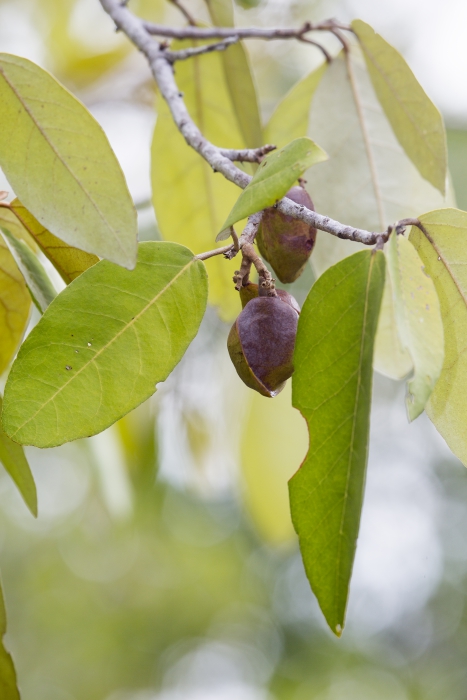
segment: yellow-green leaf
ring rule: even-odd
[[[37,518],[37,493],[35,483],[27,460],[23,448],[8,437],[0,424],[0,461],[16,485],[31,513]],[[0,395],[0,413],[2,409],[3,401]]]
[[[441,114],[428,97],[404,59],[399,52],[374,31],[372,27],[360,20],[354,20],[351,25],[360,42],[368,69],[375,91],[396,136],[407,154],[421,174],[425,178],[443,194],[446,190],[447,160],[446,134]]]
[[[172,240],[187,246],[199,253],[213,248],[213,241],[226,215],[238,196],[239,189],[219,174],[215,174],[203,158],[190,148],[174,124],[172,117],[164,101],[161,97],[158,101],[158,114],[152,147],[151,175],[154,206],[160,231],[165,239]],[[214,143],[233,148],[245,147],[226,84],[220,54],[213,53],[177,63],[177,83],[184,96],[188,109],[205,136]],[[239,311],[238,293],[233,288],[232,277],[239,264],[237,260],[227,261],[220,256],[205,261],[209,276],[209,301],[218,307],[224,319],[232,319]],[[190,46],[190,42],[178,42],[173,44],[174,48]]]
[[[374,347],[374,369],[380,373],[395,380],[400,380],[407,376],[413,368],[413,364],[410,355],[406,349],[402,346],[397,327],[394,305],[391,278],[387,271],[385,279],[385,283]]]
[[[243,43],[238,43],[229,47],[226,51],[222,52],[221,57],[224,69],[226,82],[235,112],[239,127],[247,147],[256,148],[263,144],[263,137],[257,95],[248,55]],[[234,20],[232,0],[206,0],[211,18],[215,26],[223,26],[230,27],[234,26]]]
[[[279,199],[283,197],[302,174],[310,167],[327,159],[327,154],[309,138],[303,137],[294,140],[284,147],[269,154],[263,161],[247,187],[243,190],[223,226],[216,240],[221,240],[228,236],[229,227],[252,214],[272,205]]]
[[[294,358],[295,370],[292,379],[293,405],[300,410],[308,424],[310,438],[309,451],[301,467],[289,482],[292,519],[300,541],[300,547],[307,575],[325,617],[332,631],[340,635],[343,629],[351,574],[359,528],[367,464],[372,378],[373,345],[384,284],[385,258],[382,251],[366,251],[356,253],[327,270],[312,287],[300,315]]]
[[[445,346],[445,356],[442,371],[429,400],[426,409],[427,413],[456,456],[467,466],[467,433],[465,428],[467,415],[467,356],[465,352],[467,345],[467,213],[454,209],[440,209],[418,217],[427,231],[426,235],[416,227],[412,228],[409,238],[417,250],[425,266],[427,272],[433,280],[439,298],[444,328]]]
[[[3,639],[7,631],[7,625],[6,612],[2,589],[0,581],[0,696],[2,700],[20,700],[20,696],[17,685],[16,673],[11,655],[4,646]]]
[[[42,314],[46,309],[56,296],[57,292],[39,260],[29,246],[22,240],[15,238],[6,227],[2,227],[2,232],[9,249],[20,271],[23,276],[32,298],[38,309]]]
[[[284,146],[292,140],[307,135],[310,113],[310,107],[314,94],[328,66],[328,63],[324,63],[294,85],[279,103],[271,116],[265,130],[265,141],[275,145],[280,148]]]
[[[432,280],[426,273],[423,263],[412,244],[404,236],[393,233],[390,238],[387,253],[387,270],[391,278],[397,327],[402,346],[410,355],[414,368],[414,375],[408,382],[408,394],[406,403],[409,419],[413,420],[422,413],[441,372],[444,356],[444,337],[439,300]]]
[[[153,394],[159,382],[164,381],[179,361],[196,334],[205,310],[207,291],[207,279],[204,265],[186,248],[174,243],[146,242],[139,245],[138,263],[134,271],[128,271],[107,261],[101,261],[87,270],[62,292],[49,307],[23,344],[10,372],[4,393],[3,426],[5,431],[15,442],[43,447],[53,446],[101,432]]]
[[[0,375],[4,371],[13,358],[26,329],[31,309],[31,298],[23,278],[2,236],[0,236],[0,367]],[[5,210],[0,207],[0,227],[6,222],[3,216]]]
[[[255,392],[246,392],[245,401],[246,405],[244,430],[242,436],[241,449],[242,453],[241,468],[243,492],[246,506],[259,533],[266,541],[274,545],[289,543],[296,540],[291,520],[288,496],[287,482],[307,454],[308,436],[305,422],[299,413],[291,404],[291,386],[289,382],[284,390],[272,401]]]
[[[120,166],[102,129],[84,106],[48,73],[27,59],[0,53],[0,164],[13,189],[26,207],[46,228],[71,245],[108,259],[130,269],[135,266],[137,241],[136,213]]]
[[[64,281],[68,284],[74,279],[91,266],[95,264],[99,261],[98,257],[77,248],[69,245],[52,234],[38,222],[35,218],[21,203],[17,198],[11,202],[11,207],[12,211],[24,228],[32,238],[39,246],[42,251],[54,266],[60,274]],[[9,230],[18,238],[18,236],[15,231]]]
[[[399,143],[377,98],[358,44],[352,45],[347,61],[344,55],[336,57],[323,76],[312,103],[309,132],[330,155],[329,160],[306,173],[307,187],[317,210],[339,221],[347,222],[370,231],[385,231],[388,225],[407,217],[416,217],[422,211],[455,204],[450,182],[445,199],[430,183],[423,179]],[[398,342],[391,291],[388,287],[384,294],[375,347],[374,362],[379,372],[393,378],[403,378],[411,367]],[[312,258],[315,270],[320,274],[334,263],[358,250],[358,245],[319,232]],[[386,287],[390,286],[390,277],[386,275]]]

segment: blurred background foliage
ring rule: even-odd
[[[247,391],[240,383],[224,350],[228,325],[211,309],[185,358],[152,399],[99,436],[51,450],[27,449],[39,492],[39,519],[33,521],[5,472],[0,473],[0,561],[9,620],[7,642],[16,663],[23,700],[433,700],[465,700],[467,683],[467,481],[464,467],[455,460],[424,415],[409,427],[405,419],[403,385],[376,375],[368,485],[346,631],[339,642],[327,631],[305,578],[289,516],[286,485],[307,450],[307,432],[302,418],[290,407],[289,388],[273,402]],[[0,5],[0,50],[26,56],[50,70],[84,101],[104,127],[121,162],[138,208],[141,240],[160,237],[150,201],[149,151],[155,119],[155,89],[144,61],[113,28],[96,0],[1,0]],[[461,0],[451,0],[440,8],[433,2],[308,1],[276,0],[238,0],[235,19],[241,24],[281,26],[337,15],[343,21],[360,15],[403,51],[423,84],[444,112],[447,124],[450,166],[459,207],[467,208],[467,95],[461,90],[467,54],[460,30],[466,10]],[[322,61],[321,54],[312,47],[285,42],[253,42],[248,43],[264,122],[289,88]],[[131,0],[132,10],[154,21],[181,24],[179,12],[166,0]],[[311,266],[291,290],[302,303],[315,277]],[[184,0],[192,12],[206,23],[209,18],[201,1]],[[228,305],[237,303],[232,289]]]

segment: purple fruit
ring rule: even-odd
[[[302,272],[312,252],[316,238],[316,229],[302,221],[283,214],[273,207],[265,210],[262,219],[256,238],[260,252],[264,259],[270,263],[279,280],[283,283],[290,283],[296,280]],[[307,208],[314,211],[313,202],[304,188],[300,186],[296,186],[287,192],[286,197]]]
[[[227,342],[229,354],[239,376],[247,386],[268,397],[275,397],[283,388],[286,381],[293,373],[293,354],[299,313],[288,303],[284,303],[279,297],[257,297],[249,301],[231,328]]]

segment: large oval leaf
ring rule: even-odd
[[[15,483],[27,506],[33,515],[37,518],[37,493],[35,483],[27,460],[22,447],[10,439],[5,433],[0,424],[0,461]],[[2,409],[3,400],[0,396],[0,413]]]
[[[322,275],[311,289],[300,315],[294,359],[295,371],[292,378],[293,405],[298,408],[308,423],[310,438],[309,452],[299,470],[289,482],[292,519],[300,541],[300,546],[308,578],[330,628],[339,636],[342,632],[361,513],[367,460],[372,380],[373,345],[384,285],[385,261],[383,252],[361,251],[338,263]]]
[[[17,198],[11,202],[10,206],[12,211],[24,228],[61,275],[67,285],[84,271],[99,261],[98,257],[77,248],[69,245],[52,234],[38,222],[36,218],[26,209]],[[14,230],[9,229],[17,238],[19,237]]]
[[[467,435],[465,427],[467,418],[467,356],[465,350],[467,344],[467,212],[452,209],[442,209],[425,214],[419,217],[427,232],[427,236],[416,227],[412,228],[409,239],[413,243],[425,265],[427,272],[433,280],[439,297],[444,328],[445,344],[445,355],[443,368],[426,408],[427,413],[456,456],[467,466]]]
[[[31,310],[31,298],[23,278],[2,236],[0,235],[0,367],[0,375],[4,371],[12,359],[25,332]],[[9,210],[0,208],[0,228],[6,224],[9,226],[11,222],[2,215]]]
[[[160,98],[158,102],[158,114],[151,152],[151,170],[153,201],[159,227],[164,238],[189,246],[196,254],[213,248],[213,241],[226,215],[238,196],[239,188],[219,174],[215,174],[205,160],[192,149],[188,148],[185,140],[174,124],[171,114],[164,100]],[[227,148],[241,148],[245,146],[226,83],[220,55],[216,52],[177,63],[177,83],[184,96],[187,107],[205,136],[213,142]],[[234,289],[232,282],[233,273],[238,266],[238,260],[226,261],[220,255],[206,261],[209,274],[210,302],[218,307],[222,316],[230,321],[239,311],[238,293]],[[176,42],[172,46],[177,48],[191,46],[191,42]]]
[[[154,393],[157,383],[165,380],[180,359],[196,334],[205,310],[207,291],[207,278],[204,266],[188,249],[173,243],[148,242],[140,245],[136,270],[129,272],[106,261],[101,261],[86,271],[59,295],[25,341],[11,370],[5,390],[3,420],[5,432],[16,442],[46,447],[98,433],[116,421]]]
[[[409,419],[413,420],[422,413],[441,372],[444,356],[444,337],[439,300],[433,282],[426,273],[423,263],[412,244],[404,236],[393,233],[390,238],[387,253],[388,266],[387,271],[391,278],[397,328],[402,346],[410,355],[414,368],[414,376],[408,380],[408,394],[406,403]]]
[[[327,159],[327,154],[309,138],[303,137],[294,140],[282,148],[269,154],[263,161],[247,187],[243,190],[223,226],[216,240],[221,240],[229,235],[229,228],[238,221],[267,207],[274,205],[277,200],[283,197],[302,174],[310,167]]]
[[[69,244],[132,269],[135,265],[137,240],[136,213],[122,171],[102,129],[85,107],[48,73],[27,59],[0,53],[0,164],[12,187],[23,203],[44,226]]]
[[[379,100],[399,142],[422,176],[426,179],[444,195],[446,190],[447,160],[446,136],[442,117],[439,111],[429,98],[400,53],[373,30],[371,26],[360,20],[354,20],[351,25],[360,42],[371,79]]]
[[[4,646],[3,639],[7,631],[7,627],[6,610],[0,581],[0,697],[4,700],[20,700],[20,695],[17,686],[16,673],[11,655]]]

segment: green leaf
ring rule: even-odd
[[[35,304],[42,314],[57,295],[57,293],[39,260],[28,245],[22,240],[15,238],[6,227],[1,227],[2,232],[11,253],[20,271],[23,276]]]
[[[85,107],[48,73],[26,59],[6,54],[0,54],[0,164],[9,182],[22,202],[44,227],[69,244],[132,269],[135,265],[137,240],[136,213],[120,167],[102,129]]]
[[[262,129],[256,90],[247,52],[242,42],[231,46],[221,54],[226,82],[239,127],[247,147],[254,148],[263,144],[263,138]],[[223,26],[230,27],[234,26],[234,20],[232,0],[206,0],[212,22],[216,26]]]
[[[397,327],[402,346],[410,355],[414,368],[414,376],[408,382],[408,394],[406,403],[409,420],[413,420],[422,413],[441,372],[444,356],[444,335],[439,300],[433,282],[425,272],[423,263],[412,244],[404,236],[393,233],[390,238],[387,253],[388,271],[392,284]]]
[[[0,347],[0,375],[4,371],[12,359],[24,334],[29,318],[31,306],[31,298],[23,278],[3,238],[0,235],[0,336],[1,340]],[[6,209],[0,208],[0,228],[11,223],[6,215],[11,213]]]
[[[327,62],[322,64],[293,86],[276,107],[265,129],[265,142],[282,147],[292,140],[307,135],[311,103],[316,90],[328,66]]]
[[[17,679],[12,657],[6,649],[3,643],[3,639],[7,631],[7,627],[6,610],[1,586],[0,582],[0,697],[4,700],[20,700],[20,695],[17,686]]]
[[[98,262],[99,258],[96,256],[69,245],[52,234],[37,221],[33,216],[21,203],[17,198],[11,202],[11,209],[14,214],[33,240],[36,242],[42,251],[58,271],[67,285],[74,279],[91,266]],[[10,228],[10,230],[17,239],[18,235]]]
[[[446,190],[447,160],[446,136],[442,117],[439,111],[426,94],[402,56],[366,23],[360,20],[354,20],[351,25],[359,40],[373,85],[380,102],[399,142],[422,176],[444,195]]]
[[[213,241],[225,217],[226,211],[230,210],[238,196],[239,188],[219,174],[215,174],[203,158],[187,146],[186,142],[174,124],[169,109],[161,97],[158,101],[158,114],[151,154],[151,170],[153,201],[159,227],[164,238],[189,246],[196,254],[213,248]],[[216,52],[177,63],[177,84],[182,92],[188,109],[205,136],[212,142],[227,148],[241,148],[245,145],[226,84],[220,55]],[[238,266],[238,260],[226,261],[220,255],[205,261],[209,276],[209,301],[218,307],[223,318],[230,320],[236,316],[240,309],[238,294],[233,288],[232,277]],[[192,42],[173,42],[173,49],[191,46]]]
[[[229,227],[250,215],[272,205],[286,194],[303,172],[313,165],[327,159],[326,153],[310,139],[305,136],[294,140],[286,146],[269,154],[262,162],[248,186],[243,190],[223,226],[220,234],[216,240],[221,240],[227,237]]]
[[[455,203],[451,186],[445,198],[421,176],[400,145],[376,96],[358,45],[352,45],[347,64],[344,55],[336,57],[323,76],[311,106],[310,133],[332,157],[318,168],[313,168],[306,173],[307,187],[318,211],[338,220],[372,231],[385,231],[388,225],[407,217],[416,217],[421,212]],[[375,369],[392,378],[402,378],[411,370],[411,364],[399,343],[392,300],[392,289],[386,289],[384,296],[375,346]],[[355,244],[319,232],[312,258],[315,270],[319,275],[330,266],[358,249]],[[386,285],[390,285],[390,276],[386,275]]]
[[[292,378],[293,405],[298,408],[308,423],[310,442],[308,454],[300,469],[289,482],[292,519],[300,541],[300,547],[308,578],[330,628],[339,636],[342,632],[362,506],[367,461],[372,379],[373,346],[384,283],[385,257],[381,251],[363,251],[350,256],[324,273],[311,289],[300,315],[294,359],[295,371]]]
[[[0,423],[0,461],[15,483],[25,502],[31,513],[36,517],[38,512],[37,505],[37,493],[35,483],[23,449],[20,445],[12,441],[5,433]],[[0,412],[2,411],[3,400],[0,396]]]
[[[53,446],[102,431],[153,394],[158,382],[164,381],[179,361],[196,334],[205,310],[207,291],[207,278],[204,266],[188,249],[173,243],[147,242],[140,244],[136,269],[132,273],[105,261],[101,261],[86,271],[58,296],[25,341],[12,368],[5,389],[3,419],[4,431],[16,442],[44,447]]]
[[[465,243],[467,235],[467,213],[454,209],[442,209],[425,214],[419,218],[426,230],[426,235],[413,226],[409,238],[417,250],[425,266],[427,272],[433,280],[439,298],[444,328],[445,348],[445,357],[442,371],[426,407],[426,412],[453,452],[467,466],[467,434],[465,428],[465,418],[467,414],[467,357],[465,350],[467,343],[467,251]]]

